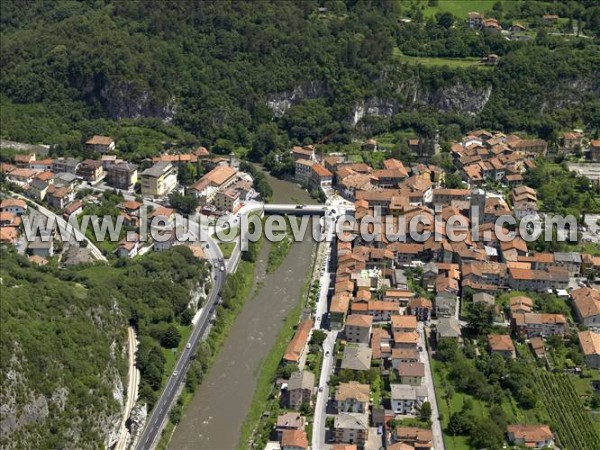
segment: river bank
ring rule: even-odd
[[[287,319],[298,306],[305,282],[305,275],[311,266],[314,242],[309,241],[293,244],[280,266],[270,274],[265,273],[270,247],[266,242],[257,259],[256,274],[250,296],[231,327],[231,331],[212,366],[188,405],[179,424],[173,434],[169,448],[174,449],[214,450],[235,448],[239,441],[241,428],[247,417],[257,386],[258,379],[265,360],[275,345]],[[275,179],[267,175],[274,192],[273,202],[293,202],[314,203],[306,191],[291,183]]]

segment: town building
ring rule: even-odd
[[[7,179],[12,182],[16,183],[22,187],[26,187],[35,178],[36,172],[30,169],[22,168],[18,168],[13,170],[7,174]]]
[[[26,212],[28,207],[26,202],[24,200],[11,198],[6,198],[0,202],[0,212],[9,212],[17,216],[21,216]]]
[[[360,345],[345,345],[341,366],[342,369],[347,369],[361,371],[366,371],[370,369],[371,365],[372,349],[368,347]]]
[[[459,321],[453,317],[444,317],[439,319],[436,329],[436,338],[438,343],[444,339],[454,339],[460,342],[461,338],[461,329]]]
[[[54,159],[52,166],[52,172],[57,173],[63,173],[76,174],[78,168],[80,163],[77,159],[70,157],[61,157]]]
[[[30,168],[31,163],[32,163],[36,160],[36,156],[35,153],[31,153],[33,154],[18,154],[14,155],[14,162],[16,167],[19,168]]]
[[[38,160],[34,160],[30,162],[28,168],[33,170],[40,171],[49,171],[52,169],[52,165],[54,160],[50,158],[46,158],[48,159]]]
[[[170,193],[177,186],[177,170],[170,162],[160,162],[140,173],[141,187],[141,191],[142,195],[146,195],[154,197],[161,197]]]
[[[423,386],[414,386],[402,384],[391,384],[391,406],[392,410],[395,414],[408,415],[412,415],[416,414],[423,403],[427,401],[427,389]]]
[[[48,189],[49,184],[41,180],[33,179],[28,185],[27,194],[31,197],[39,201],[43,201],[45,199]]]
[[[368,345],[370,341],[373,319],[370,315],[350,314],[346,319],[344,336],[348,342]]]
[[[412,427],[408,427],[398,426],[393,433],[393,438],[394,442],[401,442],[413,446],[415,450],[420,449],[418,450],[433,449],[433,434],[431,430],[422,428]]]
[[[368,412],[368,410],[370,399],[370,386],[367,384],[361,384],[355,381],[351,381],[346,383],[340,383],[335,390],[335,403],[338,412],[346,412],[363,413]]]
[[[312,166],[317,163],[313,160],[307,159],[299,159],[294,162],[295,172],[295,176],[296,180],[303,185],[308,185],[309,181],[311,177],[311,170]]]
[[[51,258],[54,254],[54,242],[52,236],[45,234],[41,236],[36,236],[33,241],[28,243],[27,249],[27,253],[32,256],[36,256],[44,258]]]
[[[328,169],[317,163],[311,166],[311,173],[309,183],[313,188],[320,188],[331,187],[333,180],[333,175]]]
[[[91,183],[95,183],[104,177],[104,172],[103,165],[102,161],[98,160],[86,159],[80,163],[77,169],[76,174],[84,180]]]
[[[589,328],[596,331],[600,331],[600,291],[587,287],[582,287],[571,291],[571,297],[576,315],[579,322]]]
[[[594,369],[600,369],[600,334],[590,330],[585,331],[578,332],[579,343],[581,350],[584,355],[587,366]]]
[[[107,170],[107,184],[114,188],[129,191],[133,191],[138,179],[138,166],[134,164],[126,162],[121,162],[121,163],[110,165]]]
[[[491,355],[497,354],[507,359],[514,359],[516,356],[516,351],[512,340],[509,335],[488,335],[488,344]]]
[[[400,384],[402,384],[414,386],[418,386],[422,385],[425,374],[424,364],[419,362],[415,363],[401,363],[398,365],[397,372],[399,378]]]
[[[214,201],[214,205],[221,211],[236,212],[241,205],[240,198],[240,193],[236,190],[232,189],[228,189],[223,191],[218,191],[215,197]]]
[[[409,314],[414,315],[418,321],[422,321],[425,322],[431,320],[431,313],[433,308],[431,300],[423,297],[419,297],[410,299],[408,303],[408,310]]]
[[[287,363],[292,363],[299,364],[305,353],[308,341],[309,341],[313,324],[312,320],[306,319],[299,324],[293,337],[286,348],[283,357],[283,361]]]
[[[67,187],[58,187],[55,185],[50,185],[47,192],[47,201],[49,205],[56,209],[60,210],[66,207],[70,203],[74,200],[75,196],[75,192],[71,189]]]
[[[554,447],[554,440],[553,433],[547,425],[531,425],[515,424],[507,426],[507,433],[508,441],[512,444],[522,446],[528,448],[533,448]]]
[[[287,412],[277,417],[276,425],[276,429],[278,440],[281,440],[282,433],[287,430],[304,430],[306,423],[306,418],[300,414],[296,412]]]
[[[566,151],[572,151],[577,148],[581,148],[582,144],[583,137],[583,133],[572,131],[574,132],[564,132],[562,140],[562,149]]]
[[[309,448],[308,438],[306,432],[303,430],[286,430],[282,432],[281,441],[281,450],[305,450]]]
[[[314,149],[312,146],[298,147],[300,146],[294,146],[291,151],[292,158],[295,163],[298,159],[315,160]]]
[[[367,442],[369,434],[369,417],[367,413],[342,413],[336,415],[334,418],[334,437],[336,442],[342,442],[356,444],[361,447]]]
[[[467,24],[469,28],[478,29],[480,29],[483,25],[484,18],[483,15],[477,12],[469,12],[467,16]]]
[[[554,335],[563,336],[566,330],[566,319],[563,315],[559,314],[533,313],[518,313],[513,315],[511,322],[511,326],[514,332],[519,336],[524,336],[528,338],[540,336],[545,338]]]
[[[201,203],[207,204],[212,203],[217,193],[217,192],[226,190],[236,182],[238,178],[238,173],[236,169],[226,165],[222,165],[216,167],[206,174],[198,181],[191,186],[189,190],[192,194],[199,198]]]
[[[115,150],[115,144],[114,140],[110,137],[106,136],[94,135],[85,143],[88,150],[92,151],[96,151],[102,153],[106,153]]]
[[[315,377],[313,373],[306,371],[293,372],[288,382],[287,391],[288,397],[288,406],[290,409],[299,410],[303,403],[311,404],[314,387]]]

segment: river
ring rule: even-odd
[[[251,295],[235,320],[231,331],[211,368],[186,409],[180,424],[176,428],[168,448],[175,450],[231,450],[237,446],[240,435],[240,429],[246,417],[253,397],[262,360],[266,357],[275,342],[284,320],[299,300],[315,246],[311,240],[293,244],[284,261],[276,271],[267,275],[265,269],[270,246],[266,241],[261,252],[256,270],[256,277]],[[276,179],[266,174],[274,192],[273,203],[315,203],[306,192],[294,184]]]

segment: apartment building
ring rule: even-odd
[[[356,314],[351,314],[346,319],[344,336],[348,342],[360,344],[369,344],[372,329],[373,317],[368,315]]]
[[[335,390],[335,403],[338,412],[344,412],[363,413],[368,412],[368,410],[370,399],[370,386],[367,384],[361,384],[355,381],[351,381],[347,383],[340,383]]]
[[[355,444],[362,446],[367,442],[369,433],[369,415],[366,413],[344,413],[334,416],[334,437],[336,442]]]
[[[141,186],[141,191],[142,195],[147,195],[155,197],[161,197],[170,193],[177,186],[177,169],[169,162],[160,162],[145,170],[140,174]]]
[[[557,335],[561,336],[565,334],[567,324],[565,316],[561,314],[531,313],[517,313],[512,316],[511,325],[513,331],[516,335],[529,338],[541,336],[545,338],[553,335]]]
[[[107,181],[108,185],[114,188],[129,191],[133,191],[138,179],[138,166],[134,164],[126,162],[123,162],[111,165],[106,169],[107,173]]]

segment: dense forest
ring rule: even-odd
[[[425,16],[426,6],[451,2],[322,0],[235,2],[120,2],[90,0],[83,2],[53,1],[21,3],[8,1],[1,4],[0,102],[3,137],[20,141],[58,144],[62,148],[76,148],[93,132],[115,135],[121,151],[136,158],[159,150],[155,142],[174,142],[183,146],[201,143],[223,154],[239,148],[251,150],[250,156],[258,160],[293,143],[315,142],[335,131],[332,143],[349,142],[354,137],[407,127],[432,134],[436,129],[482,127],[520,131],[551,137],[573,125],[598,128],[600,119],[598,68],[600,61],[597,39],[600,34],[600,7],[594,1],[548,2],[500,2],[484,15],[497,18],[506,26],[516,21],[529,23],[532,40],[509,41],[501,34],[467,29],[464,18],[448,12]],[[453,67],[406,62],[398,53],[420,57],[483,57],[492,52],[500,55],[500,63],[493,68]],[[566,38],[549,32],[540,21],[543,13],[557,13],[579,27],[585,38]]]
[[[208,288],[209,270],[204,262],[196,259],[187,247],[178,247],[168,252],[151,254],[142,260],[116,262],[113,266],[97,265],[60,269],[51,265],[36,267],[25,258],[3,250],[0,271],[0,367],[4,386],[0,398],[3,408],[0,418],[2,448],[98,448],[107,446],[108,435],[119,423],[127,373],[126,356],[126,327],[129,323],[135,327],[139,342],[137,364],[141,372],[140,397],[152,406],[165,376],[165,354],[180,343],[182,327],[189,325],[193,314],[187,307],[192,289],[203,285]]]

